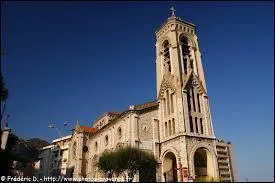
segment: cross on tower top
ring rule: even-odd
[[[170,9],[173,17],[174,15],[175,17],[175,13],[176,11],[173,5]]]

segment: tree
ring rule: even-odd
[[[141,176],[140,177],[142,181],[155,181],[156,167],[156,160],[154,156],[153,155],[134,147],[122,147],[112,151],[104,152],[99,158],[98,165],[99,169],[105,173],[106,174],[104,175],[109,174],[110,178],[112,177],[115,172],[118,176],[122,175],[126,181],[127,179],[131,182],[138,171],[139,171]]]
[[[108,173],[108,178],[112,178],[114,172],[118,171],[117,168],[118,168],[117,163],[117,153],[109,151],[105,151],[99,158],[97,165],[101,171],[103,171],[106,176]]]
[[[5,111],[6,105],[7,104],[5,104],[8,97],[8,91],[5,87],[4,80],[3,82],[2,72],[1,74],[1,82],[0,80],[1,88],[1,115],[0,119],[1,123],[1,133],[2,131],[2,119]]]

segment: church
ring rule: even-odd
[[[46,158],[41,155],[41,165],[46,162],[51,162],[50,158],[57,158],[56,164],[51,164],[49,170],[53,172],[60,162],[64,164],[65,170],[63,174],[69,177],[88,177],[92,178],[101,177],[105,177],[98,169],[96,164],[101,153],[107,150],[111,150],[128,145],[136,147],[154,154],[157,161],[157,166],[156,181],[162,182],[169,181],[177,181],[181,182],[202,177],[207,177],[231,182],[237,180],[233,149],[231,144],[218,139],[215,135],[212,122],[206,83],[195,25],[180,18],[175,15],[175,9],[171,7],[171,16],[155,31],[156,41],[155,47],[156,51],[155,67],[156,71],[156,88],[157,98],[144,104],[130,105],[127,110],[119,112],[106,112],[93,122],[91,126],[86,126],[76,125],[71,135],[66,138],[56,139],[50,147],[43,149],[52,151],[54,147],[58,147],[60,153],[55,156]],[[139,181],[139,176],[135,175],[134,181]]]

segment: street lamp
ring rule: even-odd
[[[49,124],[49,126],[47,127],[54,129],[55,128],[58,132],[61,138],[65,135],[64,130],[67,125],[68,125],[69,121],[68,120],[63,123],[63,128],[61,132],[58,127],[55,127],[57,126],[53,123]]]

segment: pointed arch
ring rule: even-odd
[[[200,144],[197,144],[190,149],[189,160],[189,162],[192,167],[192,174],[195,175],[197,173],[201,174],[197,176],[201,176],[202,173],[209,177],[213,177],[213,178],[217,177],[217,162],[215,150],[213,148],[210,144],[198,143]],[[201,157],[196,156],[198,152],[200,152],[202,150],[205,152],[201,152]],[[199,167],[202,170],[198,170]],[[199,159],[199,160],[197,159],[198,157]]]
[[[173,93],[174,91],[175,93],[176,89],[175,87],[169,79],[167,79],[164,77],[160,86],[159,95],[158,94],[158,99],[162,99],[165,95],[165,91],[168,89],[171,89]]]
[[[194,40],[190,35],[185,33],[180,33],[182,34],[179,34],[178,40],[181,44],[181,40],[186,39],[188,44],[188,46],[192,47],[196,47],[196,44]]]
[[[165,70],[165,72],[167,72],[171,73],[171,66],[170,51],[170,44],[168,40],[166,40],[162,43],[162,47],[163,61],[163,66]]]
[[[185,89],[187,89],[191,86],[190,85],[194,86],[199,90],[197,91],[201,94],[205,93],[203,94],[206,94],[206,92],[201,82],[197,76],[195,75],[193,71],[191,73],[183,85],[184,90]]]

